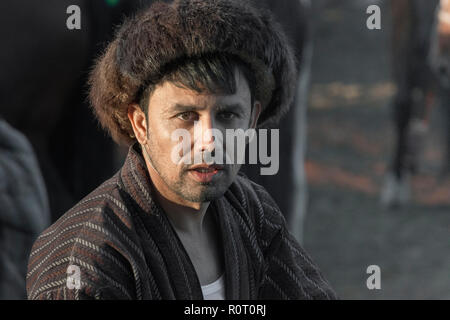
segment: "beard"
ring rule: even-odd
[[[169,161],[161,161],[160,157],[159,157],[150,150],[156,150],[150,146],[148,149],[146,144],[143,148],[152,167],[161,178],[169,189],[184,200],[197,203],[204,202],[209,202],[218,199],[225,193],[232,182],[232,179],[229,168],[225,166],[224,167],[222,176],[220,180],[212,182],[199,182],[195,181],[189,177],[189,171],[188,167],[177,168],[177,169],[167,167],[167,163],[172,163]],[[174,171],[180,172],[175,176],[169,176],[168,172],[176,172]]]

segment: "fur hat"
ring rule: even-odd
[[[258,127],[265,127],[278,121],[288,110],[292,100],[296,79],[296,66],[293,51],[280,27],[269,12],[255,8],[244,1],[230,0],[176,0],[170,3],[158,2],[126,21],[117,32],[113,41],[109,44],[104,53],[97,61],[90,75],[90,101],[95,113],[101,124],[117,143],[130,145],[135,142],[131,125],[127,116],[128,105],[139,99],[138,94],[149,80],[162,78],[165,66],[177,60],[200,56],[204,54],[227,53],[238,57],[249,66],[255,75],[255,99],[261,101],[263,110],[260,116]]]

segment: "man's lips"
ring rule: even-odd
[[[221,173],[223,169],[223,165],[212,164],[214,165],[210,165],[200,164],[202,165],[197,165],[190,168],[189,171],[195,180],[199,181],[200,182],[210,182],[213,178],[215,176]]]
[[[191,170],[202,170],[206,171],[215,170],[223,170],[223,165],[217,164],[213,164],[209,165],[205,164],[198,164],[200,165],[195,165],[188,169]]]

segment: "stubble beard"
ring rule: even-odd
[[[203,183],[195,182],[189,178],[189,172],[186,168],[182,168],[180,172],[177,167],[178,177],[175,181],[167,175],[165,173],[164,166],[158,162],[158,156],[154,156],[151,150],[156,150],[150,145],[147,149],[147,144],[143,146],[143,147],[151,166],[156,172],[170,190],[183,199],[187,201],[196,203],[209,202],[215,200],[223,195],[227,188],[222,188],[223,182],[207,182]],[[152,141],[148,139],[147,141]]]

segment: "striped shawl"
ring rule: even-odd
[[[29,260],[27,278],[27,294],[29,299],[203,299],[200,283],[192,263],[163,210],[153,199],[146,166],[137,144],[131,147],[122,169],[77,204],[41,234],[34,244]],[[264,188],[254,183],[240,174],[224,195],[210,204],[219,226],[225,264],[226,299],[335,299],[335,294],[311,259],[287,231],[284,219],[277,206]],[[79,267],[80,285],[72,289],[67,284],[69,264]]]

